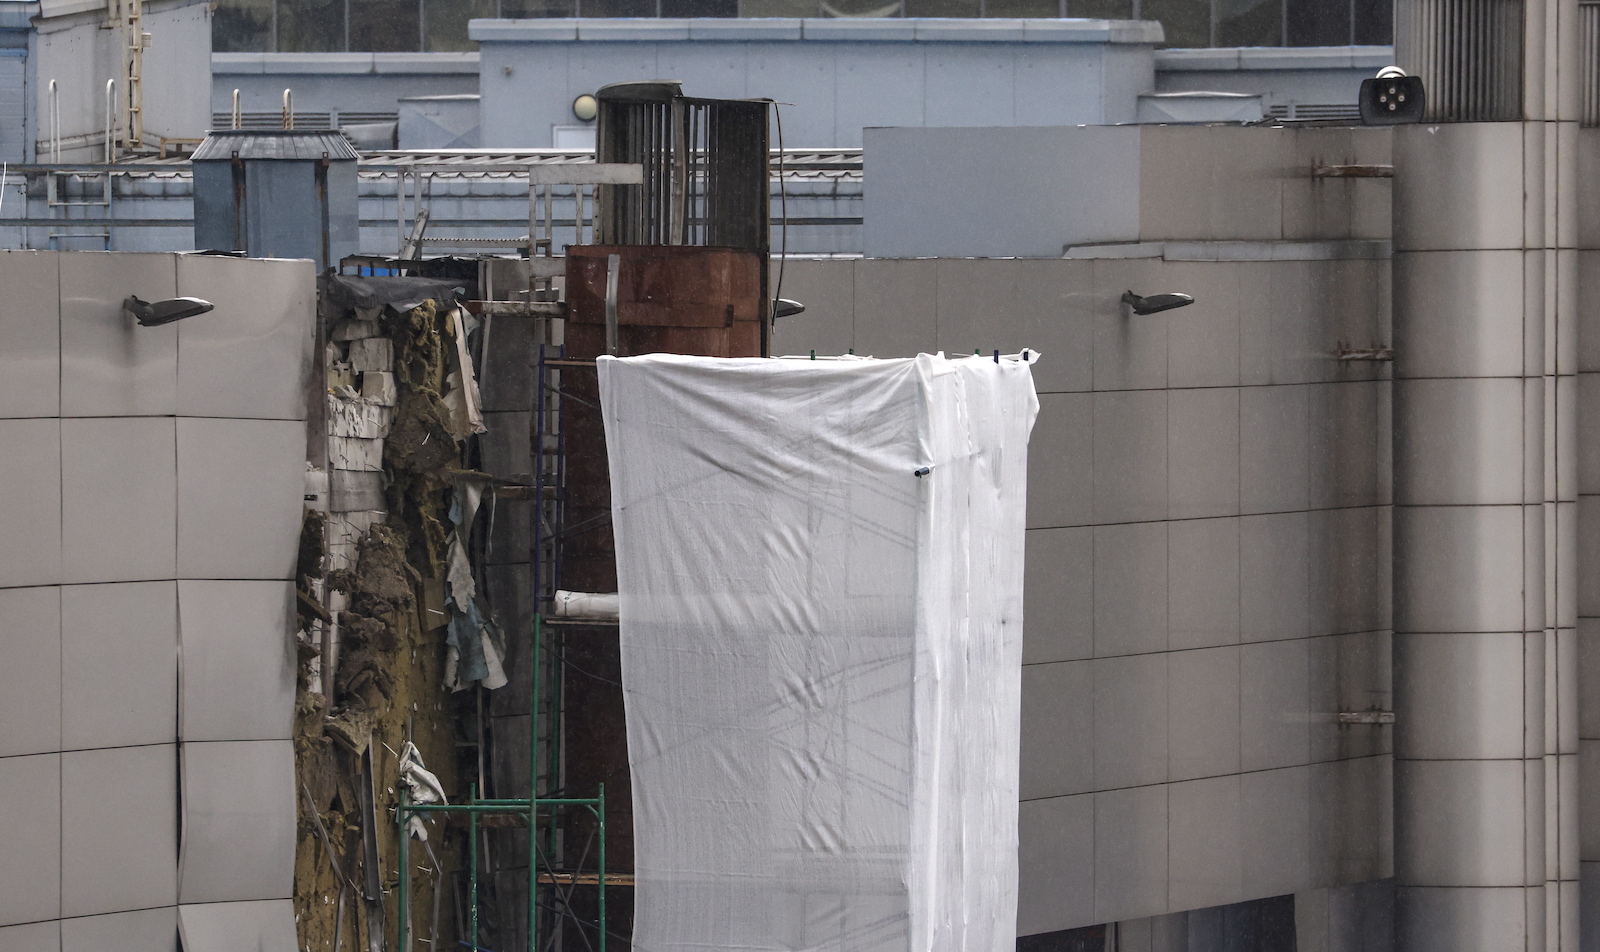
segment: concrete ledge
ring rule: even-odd
[[[475,52],[452,52],[448,53],[212,53],[212,75],[400,75],[447,74],[478,75],[479,54]]]
[[[577,20],[579,41],[685,41],[690,39],[689,19],[652,18],[585,18]]]
[[[1167,49],[1154,52],[1157,71],[1223,71],[1379,68],[1393,63],[1393,48],[1385,46],[1345,46],[1341,47],[1260,47],[1201,49]]]
[[[266,73],[264,57],[271,54],[241,53],[213,53],[211,57],[212,71],[213,75],[257,75]]]
[[[1017,42],[1026,39],[1026,27],[1024,20],[993,18],[987,19],[919,18],[914,20],[914,36],[916,40],[929,41],[970,41]]]
[[[803,38],[803,21],[799,18],[694,18],[689,21],[690,39],[714,41],[796,41]]]
[[[1063,250],[1063,258],[1100,260],[1115,259],[1158,258],[1170,261],[1208,262],[1273,261],[1309,261],[1370,259],[1385,260],[1392,257],[1392,241],[1385,239],[1354,239],[1326,241],[1160,241],[1070,245]]]
[[[25,30],[31,28],[31,18],[39,14],[39,3],[5,2],[0,4],[0,29],[12,29]]]
[[[373,72],[380,74],[463,74],[478,75],[479,55],[476,51],[464,52],[414,53],[371,53],[373,60]]]
[[[808,18],[803,21],[803,32],[805,40],[844,41],[912,41],[916,39],[916,18]]]
[[[469,38],[475,41],[545,41],[550,42],[573,41],[578,38],[577,19],[474,19],[469,21]]]
[[[479,42],[800,42],[1024,42],[1153,45],[1163,41],[1162,26],[1157,22],[1080,19],[850,18],[701,18],[679,19],[628,18],[602,19],[476,19],[469,22],[469,38]]]
[[[101,11],[105,9],[105,4],[90,0],[40,0],[38,15],[43,19],[49,19],[57,17],[92,11]]]
[[[1159,21],[1117,20],[1119,21],[1104,21],[1108,27],[1110,44],[1153,44],[1165,42],[1164,28]]]

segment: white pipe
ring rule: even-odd
[[[48,86],[50,105],[51,143],[51,161],[56,164],[60,164],[60,141],[58,85],[56,79],[50,79]]]
[[[114,161],[115,135],[116,79],[107,79],[105,90],[106,119],[105,123],[104,162],[109,165]]]
[[[294,115],[292,89],[286,88],[283,92],[283,128],[291,131],[294,127]]]
[[[231,126],[232,130],[238,130],[242,128],[242,115],[240,101],[240,90],[236,87],[232,92],[232,103]]]

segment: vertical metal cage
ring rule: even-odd
[[[1395,61],[1410,74],[1422,77],[1427,93],[1427,107],[1423,122],[1513,121],[1522,119],[1524,0],[1397,0],[1395,11]]]
[[[1600,0],[1593,2],[1579,2],[1578,13],[1581,95],[1581,125],[1588,127],[1600,127]]]
[[[684,96],[675,81],[613,84],[598,91],[597,161],[604,163],[639,163],[645,169],[643,186],[602,186],[596,245],[682,245],[723,247],[768,254],[770,246],[768,101],[695,99]]]

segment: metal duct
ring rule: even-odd
[[[1579,63],[1582,71],[1580,79],[1582,96],[1580,122],[1583,127],[1600,127],[1600,2],[1579,3]]]
[[[1506,121],[1522,119],[1523,0],[1396,0],[1395,47],[1397,64],[1409,73],[1423,77],[1427,92],[1426,122]]]

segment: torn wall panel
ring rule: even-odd
[[[179,924],[184,952],[236,952],[242,948],[255,952],[297,952],[292,905],[286,900],[186,904],[179,907]]]
[[[186,675],[182,692],[180,730],[187,741],[258,740],[286,740],[290,738],[294,695],[294,656],[292,644],[283,634],[295,625],[292,582],[266,580],[183,580],[178,583],[178,609],[181,634],[180,664]]]
[[[291,896],[295,834],[296,795],[292,745],[288,740],[188,742],[182,746],[182,773],[185,797],[184,837],[180,859],[179,900],[186,903],[285,898]]]

